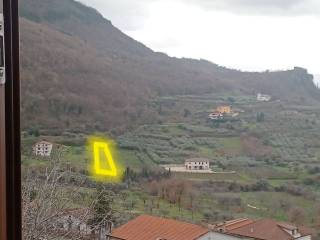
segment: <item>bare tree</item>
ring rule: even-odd
[[[47,240],[63,238],[66,239],[83,239],[91,233],[97,232],[103,226],[107,223],[104,218],[100,218],[100,223],[96,222],[92,225],[88,224],[94,212],[94,207],[97,201],[93,199],[92,203],[81,209],[81,213],[77,219],[78,225],[75,227],[72,222],[72,208],[74,199],[78,197],[80,188],[73,185],[70,187],[64,182],[64,178],[71,174],[70,169],[65,171],[62,167],[61,161],[64,152],[59,150],[52,153],[52,157],[48,158],[48,166],[43,169],[38,169],[23,168],[22,196],[22,223],[23,239],[28,240],[34,240],[43,239]]]
[[[306,219],[306,215],[304,210],[303,209],[298,207],[296,207],[292,208],[289,212],[289,218],[290,222],[291,222],[298,224],[304,224]]]

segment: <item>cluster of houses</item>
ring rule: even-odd
[[[234,117],[238,116],[239,114],[233,111],[232,106],[228,105],[223,105],[219,106],[209,114],[208,118],[212,120],[222,120],[226,118],[227,116]],[[271,101],[272,97],[271,96],[266,94],[258,93],[257,96],[257,101],[262,102],[267,102]]]
[[[212,120],[222,120],[228,117],[234,118],[235,117],[239,115],[239,113],[234,112],[232,108],[232,106],[228,105],[221,105],[223,106],[219,106],[209,114],[208,118]]]
[[[82,236],[78,239],[107,240],[312,240],[313,231],[309,228],[292,224],[277,221],[269,219],[251,220],[253,219],[243,218],[212,224],[207,224],[197,225],[177,220],[154,216],[146,215],[139,216],[125,224],[112,230],[113,224],[104,224],[94,230],[85,223],[82,219],[83,210],[70,210],[57,221],[56,228],[61,234],[67,235],[67,233],[71,233],[75,236]]]
[[[220,120],[224,119],[225,116],[229,114],[232,114],[232,107],[230,106],[225,105],[223,106],[218,106],[214,111],[210,113],[208,117],[210,118],[208,119],[215,120]]]
[[[201,226],[180,221],[147,215],[142,215],[124,225],[114,229],[107,237],[108,240],[312,240],[312,231],[305,227],[301,227],[291,224],[274,221],[269,219],[253,220],[245,218],[228,221],[212,225],[205,225]]]

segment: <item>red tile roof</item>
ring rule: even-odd
[[[174,220],[151,216],[146,215],[142,215],[122,226],[113,230],[111,235],[116,238],[126,240],[158,240],[162,239],[169,240],[194,240],[205,234],[210,231],[206,228],[192,224]]]
[[[267,219],[262,219],[240,227],[229,230],[229,232],[227,229],[227,233],[236,235],[241,236],[249,237],[257,239],[266,240],[290,240],[295,239],[294,237],[284,230],[285,229],[298,229],[298,232],[303,236],[311,235],[312,233],[311,231],[303,227],[299,227],[295,228],[296,227],[289,224],[279,223],[273,220]]]
[[[230,231],[237,228],[245,226],[254,222],[253,220],[245,218],[241,218],[243,219],[237,219],[229,221],[226,221],[224,225],[226,231]]]
[[[209,162],[212,160],[205,158],[189,158],[191,159],[186,159],[185,162]]]

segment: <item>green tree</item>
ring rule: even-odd
[[[256,121],[259,122],[264,122],[265,118],[265,114],[262,112],[258,112],[260,113],[257,113]]]
[[[191,114],[190,110],[186,109],[184,109],[184,116],[185,118],[191,115]]]
[[[231,103],[235,103],[235,101],[236,101],[234,97],[228,97],[228,101]]]
[[[115,195],[114,192],[113,192],[109,190],[105,190],[103,186],[99,185],[97,188],[97,190],[95,198],[96,198],[95,203],[93,209],[93,213],[94,211],[93,217],[91,221],[91,224],[96,225],[98,225],[104,222],[114,222],[114,218],[115,212],[113,208],[113,203]]]

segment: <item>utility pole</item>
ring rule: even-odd
[[[19,45],[18,0],[0,0],[0,91],[0,240],[21,240],[21,187],[20,164],[20,98],[19,63]]]

